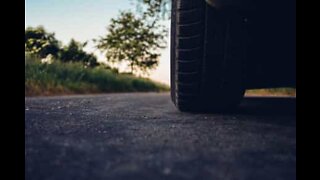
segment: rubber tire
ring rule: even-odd
[[[243,80],[244,80],[245,40],[245,29],[241,17],[231,11],[218,12],[202,0],[173,0],[172,5],[171,32],[171,97],[173,102],[180,111],[224,111],[232,109],[240,102],[245,92]]]

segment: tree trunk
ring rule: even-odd
[[[130,63],[131,70],[131,74],[133,74],[134,69],[133,68],[133,63]]]

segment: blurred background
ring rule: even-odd
[[[169,31],[170,26],[169,13],[170,1],[118,0],[97,0],[93,1],[83,0],[27,0],[25,10],[25,43],[26,65],[26,95],[39,95],[62,94],[108,92],[131,91],[169,91],[170,72],[169,41]]]
[[[170,91],[170,14],[171,0],[165,0],[72,0],[26,0],[25,13],[25,61],[26,67],[25,76],[25,96],[50,95],[56,95],[88,93],[125,92]],[[295,89],[281,88],[283,89],[252,90],[247,93],[253,94],[276,94],[295,95]]]

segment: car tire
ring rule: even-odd
[[[243,19],[233,11],[225,10],[220,12],[207,4],[204,0],[173,0],[172,5],[171,28],[171,97],[173,102],[180,111],[220,111],[229,110],[235,107],[241,100],[245,92],[244,85],[244,80],[245,40],[246,33]]]

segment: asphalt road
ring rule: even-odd
[[[26,159],[25,176],[27,180],[104,180],[108,179],[125,180],[140,180],[144,179],[157,180],[202,179],[221,180],[291,180],[296,179],[296,98],[246,98],[237,112],[230,114],[192,114],[179,112],[170,101],[169,94],[145,93],[135,94],[117,94],[38,98],[25,98],[25,147]]]

